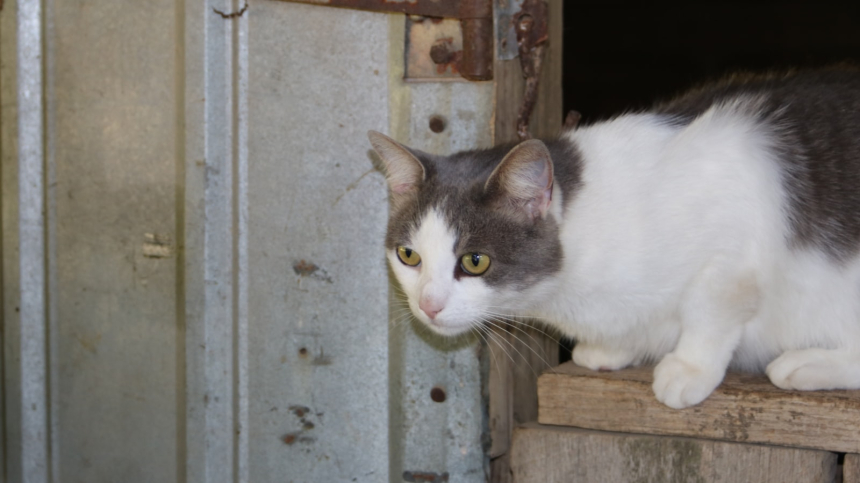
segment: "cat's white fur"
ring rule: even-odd
[[[749,102],[716,106],[686,126],[673,125],[653,115],[628,115],[567,133],[583,156],[582,185],[564,209],[565,195],[556,188],[548,213],[559,220],[564,257],[562,270],[524,292],[497,290],[470,276],[455,280],[451,268],[459,262],[451,249],[456,237],[439,213],[430,210],[412,238],[412,248],[423,256],[420,267],[404,266],[393,251],[388,256],[415,315],[442,334],[456,334],[495,314],[536,317],[578,341],[573,353],[574,363],[594,369],[615,369],[648,361],[658,361],[653,388],[659,401],[677,409],[699,403],[714,390],[729,366],[745,370],[766,370],[774,385],[787,389],[860,388],[860,258],[839,263],[814,249],[790,248],[786,195],[772,148],[774,137],[749,116]],[[433,297],[445,307],[432,320],[419,309],[420,297]]]

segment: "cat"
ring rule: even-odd
[[[405,147],[382,134],[370,131],[369,140],[385,166],[392,207],[385,242],[388,261],[415,317],[437,333],[451,336],[463,333],[496,316],[534,318],[577,340],[572,356],[575,364],[599,371],[655,362],[653,388],[656,398],[671,408],[685,408],[703,402],[721,382],[727,369],[764,372],[779,388],[803,390],[860,388],[860,71],[843,67],[767,75],[737,75],[693,90],[644,112],[630,113],[563,132],[558,138],[438,156]]]

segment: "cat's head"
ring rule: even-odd
[[[526,302],[524,294],[560,269],[562,256],[557,219],[551,214],[554,174],[550,152],[541,141],[531,140],[515,146],[457,153],[450,156],[437,156],[410,149],[379,133],[369,132],[369,140],[386,167],[391,202],[391,211],[385,245],[391,267],[406,295],[412,313],[435,332],[446,335],[460,334],[497,315],[508,316],[518,313]]]

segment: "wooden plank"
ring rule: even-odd
[[[530,424],[515,429],[512,450],[512,470],[515,483],[608,482],[618,483],[633,482],[762,483],[791,483],[834,482],[836,474],[837,455],[825,451],[800,449],[674,437],[624,434]]]
[[[538,99],[531,117],[531,132],[534,137],[543,138],[551,138],[557,136],[563,123],[562,102],[562,57],[563,39],[562,32],[563,4],[562,0],[549,0],[548,26],[549,32],[549,41],[543,62],[538,88]],[[508,60],[496,60],[494,66],[494,79],[496,84],[494,138],[496,144],[517,141],[516,126],[517,118],[524,92],[524,84],[519,58]]]
[[[860,391],[786,391],[773,386],[765,376],[729,373],[720,387],[705,401],[699,405],[681,410],[668,408],[656,400],[651,390],[652,368],[633,368],[615,372],[599,373],[567,363],[541,375],[538,384],[541,423],[620,432],[688,436],[742,442],[751,442],[821,449],[840,452],[860,453]]]
[[[842,483],[860,483],[860,454],[850,453],[845,455],[845,458],[843,466],[843,476]]]
[[[542,370],[558,363],[558,341],[545,335],[538,329],[522,327],[523,331],[513,328],[504,329],[494,328],[489,343],[490,354],[488,384],[491,446],[489,453],[491,460],[490,483],[507,483],[511,481],[509,451],[512,431],[516,424],[537,420],[537,378]],[[538,92],[538,100],[531,118],[531,133],[537,137],[553,137],[559,132],[562,121],[562,0],[549,0],[549,45],[546,51]],[[495,105],[494,142],[498,144],[517,141],[516,122],[524,91],[524,83],[519,58],[511,60],[496,60],[494,65]]]
[[[545,335],[540,329],[523,326],[511,327],[492,327],[492,333],[489,337],[489,406],[491,437],[491,446],[488,453],[491,459],[492,473],[491,483],[506,483],[510,481],[509,458],[510,437],[515,426],[527,422],[536,421],[538,416],[537,383],[540,373],[558,363],[558,341]]]

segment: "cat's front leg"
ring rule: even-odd
[[[675,349],[661,360],[655,368],[653,387],[656,398],[667,406],[678,409],[695,405],[706,399],[721,382],[742,335],[744,325],[757,310],[759,295],[755,278],[749,274],[735,276],[720,264],[713,264],[704,270],[689,288],[680,307],[681,319],[681,333]]]
[[[598,371],[614,371],[628,366],[633,362],[634,358],[631,351],[622,349],[612,349],[602,346],[578,341],[573,350],[572,359],[576,365]]]

